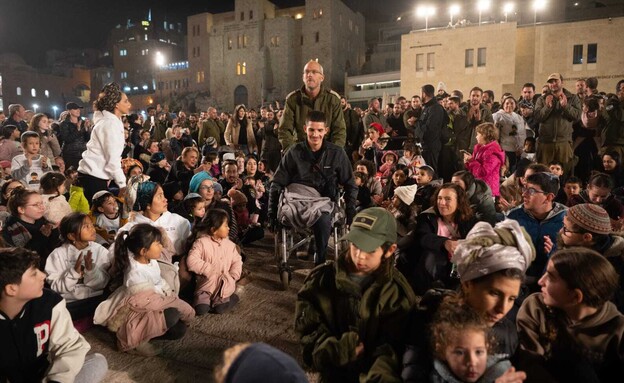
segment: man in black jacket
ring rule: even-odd
[[[422,155],[427,165],[431,166],[434,170],[438,170],[438,160],[442,145],[442,141],[441,133],[443,128],[448,122],[448,117],[446,112],[442,106],[438,103],[435,97],[435,88],[430,84],[422,86],[422,91],[423,111],[415,127],[415,137],[421,142],[423,150]]]
[[[356,201],[358,189],[355,184],[350,163],[344,149],[324,139],[329,131],[326,125],[326,118],[324,113],[319,111],[310,111],[307,117],[305,127],[306,141],[298,143],[286,152],[277,169],[270,189],[269,202],[269,219],[273,227],[277,221],[279,192],[287,186],[294,183],[301,184],[316,189],[321,196],[336,200],[339,185],[344,188],[347,220],[349,225],[355,214]],[[312,226],[315,240],[316,250],[315,264],[321,264],[325,262],[325,254],[332,228],[331,214],[323,213]]]

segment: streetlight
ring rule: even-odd
[[[157,66],[161,67],[164,66],[165,62],[165,58],[163,54],[159,51],[157,51],[156,54],[155,63],[156,61]]]
[[[55,104],[53,107],[52,105],[52,108],[54,112],[54,120],[56,120],[57,116],[57,112],[58,108]]]
[[[533,1],[534,17],[534,25],[536,25],[537,15],[538,11],[541,11],[545,9],[547,2],[547,0],[535,0]]]
[[[457,4],[452,4],[449,9],[450,19],[450,25],[452,28],[453,24],[453,17],[458,14],[459,14],[460,10],[460,6]]]
[[[38,104],[34,104],[32,105],[33,107],[35,115],[37,112],[37,108],[38,110],[39,106]]]
[[[490,7],[491,3],[491,0],[479,0],[478,4],[479,20],[479,25],[480,27],[482,17],[482,13],[483,11],[487,11]]]
[[[507,22],[509,13],[513,12],[514,8],[514,3],[508,2],[510,3],[506,3],[503,8],[503,12],[505,17],[505,22]]]
[[[426,18],[425,19],[425,30],[427,33],[428,27],[428,19],[429,17],[434,15],[436,10],[434,6],[430,5],[419,5],[416,11],[417,15],[417,16]]]

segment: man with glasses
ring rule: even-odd
[[[346,142],[346,127],[339,95],[322,84],[324,79],[323,68],[317,61],[311,60],[304,66],[303,77],[303,86],[287,95],[283,115],[279,122],[278,137],[284,152],[292,145],[306,140],[305,124],[307,115],[311,111],[320,111],[324,113],[326,118],[326,124],[329,129],[329,141],[343,148]]]
[[[539,287],[537,282],[544,272],[549,257],[556,249],[556,243],[557,235],[562,227],[567,208],[563,205],[554,201],[559,188],[559,178],[551,173],[542,172],[529,175],[522,190],[523,203],[508,214],[508,218],[518,221],[531,237],[536,250],[536,258],[527,271],[526,283],[532,291],[537,291]]]
[[[559,243],[562,248],[579,247],[583,247],[591,249],[603,255],[614,267],[620,276],[620,287],[616,293],[612,300],[616,305],[620,312],[624,312],[624,237],[618,235],[614,235],[610,218],[606,210],[596,204],[582,203],[569,208],[563,222],[563,226],[559,234]]]

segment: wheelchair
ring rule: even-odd
[[[287,290],[292,279],[293,267],[288,264],[289,258],[299,250],[303,248],[307,251],[309,246],[314,239],[312,227],[296,227],[291,222],[286,222],[286,217],[281,212],[283,193],[279,195],[280,200],[278,214],[279,227],[275,234],[274,241],[279,276],[283,290]],[[340,241],[340,238],[346,234],[346,213],[344,207],[343,193],[341,190],[338,196],[334,202],[334,209],[331,214],[332,218],[332,233],[330,238],[333,238],[333,243],[329,242],[328,246],[333,255],[336,260],[339,255],[347,246],[346,241]]]

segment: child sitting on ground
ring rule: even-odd
[[[367,174],[357,171],[353,173],[356,186],[358,187],[358,193],[356,201],[356,208],[358,212],[369,207],[373,204],[370,190],[367,185],[368,178]]]
[[[194,227],[198,222],[202,220],[206,212],[204,200],[199,194],[195,193],[189,193],[184,199],[183,201],[174,212],[185,218],[190,222],[192,228]]]
[[[68,201],[70,206],[74,212],[79,212],[87,214],[90,212],[90,209],[88,201],[84,194],[84,189],[80,182],[79,178],[75,178],[70,188],[70,197]]]
[[[415,218],[416,216],[413,212],[411,207],[417,190],[417,185],[400,186],[395,189],[393,198],[392,199],[392,203],[388,208],[395,218],[397,222],[397,232],[399,239],[405,236],[415,225]]]
[[[391,176],[397,168],[397,161],[398,159],[396,154],[392,151],[387,151],[382,158],[382,164],[379,169],[382,178],[387,178]]]
[[[393,255],[397,247],[397,228],[395,218],[383,208],[376,207],[363,210],[355,216],[348,234],[341,239],[349,242],[348,250],[334,262],[330,261],[312,270],[298,294],[295,317],[295,329],[302,346],[304,363],[319,372],[322,381],[337,382],[376,381],[400,381],[401,351],[404,341],[404,331],[410,310],[416,302],[416,297],[404,276],[394,268]]]
[[[42,197],[45,208],[44,218],[57,227],[62,218],[73,212],[72,211],[71,207],[64,196],[66,190],[65,185],[66,178],[62,173],[56,172],[49,172],[44,174],[41,180]]]
[[[536,158],[536,139],[533,137],[526,137],[524,142],[523,151],[520,155],[521,159],[526,159],[530,161],[531,162],[535,162]]]
[[[572,196],[579,195],[583,188],[582,182],[578,177],[572,176],[566,179],[563,190],[564,190],[566,197],[566,202],[560,202],[564,204],[567,206],[568,202]],[[559,202],[561,201],[557,201],[555,202]]]
[[[45,270],[48,275],[46,279],[52,289],[61,295],[68,302],[67,307],[74,320],[86,317],[93,314],[102,297],[104,289],[109,280],[108,272],[110,265],[107,249],[95,242],[96,236],[95,228],[91,219],[87,214],[74,212],[63,218],[60,224],[60,234],[63,244],[52,252],[46,261]]]
[[[100,191],[94,194],[92,201],[91,213],[95,220],[96,229],[99,235],[107,240],[108,244],[113,242],[117,232],[121,226],[120,217],[120,209],[119,200],[111,193],[107,191]]]
[[[491,352],[493,346],[492,342],[491,331],[483,317],[467,305],[459,305],[455,302],[442,302],[436,313],[431,326],[431,342],[434,355],[433,368],[429,382],[499,382],[498,378],[504,378],[510,380],[499,380],[506,382],[522,382],[526,377],[525,372],[516,372],[509,361]]]
[[[21,134],[21,144],[24,152],[13,157],[11,167],[11,174],[13,179],[23,181],[31,190],[39,190],[40,186],[40,180],[44,173],[52,171],[52,163],[48,158],[40,154],[40,136],[35,132],[31,131],[27,131]]]
[[[69,313],[61,296],[51,290],[43,288],[46,274],[38,269],[39,257],[35,252],[22,248],[1,248],[0,253],[0,310],[2,318],[0,328],[0,337],[3,350],[0,354],[0,376],[3,381],[24,382],[47,381],[85,383],[101,381],[107,373],[108,367],[105,357],[100,354],[86,355],[90,347],[86,340],[75,330]]]
[[[440,184],[439,180],[435,180],[436,175],[434,169],[427,165],[418,168],[418,170],[415,177],[418,188],[413,202],[416,207],[415,211],[419,214],[421,212],[431,207],[431,198],[435,192],[436,189]]]
[[[186,263],[188,270],[196,274],[196,285],[193,302],[193,306],[197,315],[204,315],[210,312],[221,314],[229,310],[235,306],[239,299],[235,293],[236,283],[240,278],[242,270],[242,260],[236,246],[229,238],[228,214],[222,209],[211,209],[203,220],[197,223],[193,229],[191,235],[187,241],[187,254]]]

